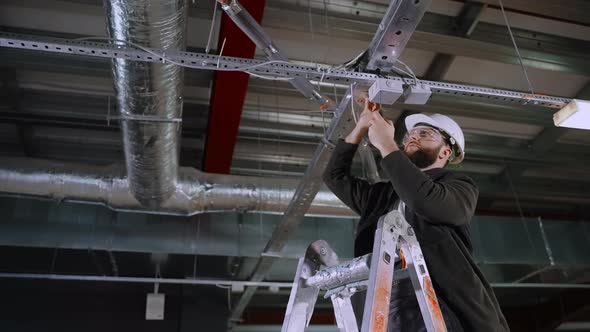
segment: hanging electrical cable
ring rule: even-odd
[[[206,54],[209,54],[210,49],[210,45],[213,33],[215,23],[216,19],[217,8],[218,6],[216,1],[214,4],[214,8],[212,20],[208,37],[207,45],[205,50]]]
[[[532,95],[534,95],[534,89],[532,84],[528,76],[526,69],[524,65],[523,60],[517,45],[514,37],[507,17],[504,8],[502,1],[503,0],[499,0],[499,2],[502,14],[505,22],[508,29],[509,34],[516,52],[524,75],[529,87],[529,89]]]

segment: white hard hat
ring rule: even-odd
[[[415,114],[406,117],[405,122],[407,130],[409,131],[418,125],[423,123],[436,128],[442,131],[451,138],[451,143],[455,149],[455,157],[449,162],[453,164],[458,164],[464,159],[465,151],[465,142],[463,132],[457,123],[449,117],[441,114],[434,114],[430,115],[420,114]]]

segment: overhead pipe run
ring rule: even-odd
[[[49,280],[83,281],[86,282],[112,282],[135,283],[149,283],[191,285],[198,285],[221,286],[240,287],[251,286],[275,288],[292,288],[294,282],[258,282],[237,280],[217,279],[195,279],[187,278],[183,279],[175,278],[132,277],[106,276],[73,275],[59,274],[12,273],[0,272],[0,279],[26,279]],[[490,283],[493,288],[539,288],[562,289],[590,289],[590,285],[586,284],[545,283]],[[280,295],[277,291],[273,293]]]
[[[115,58],[112,63],[112,67],[117,103],[120,115],[125,157],[130,190],[135,198],[144,206],[154,208],[162,204],[174,194],[177,182],[180,123],[182,104],[183,68],[169,63],[153,63]],[[184,50],[186,46],[185,32],[186,28],[187,8],[185,0],[105,0],[104,4],[107,20],[107,28],[111,38],[166,51],[177,51]]]
[[[210,174],[191,168],[181,168],[170,198],[163,204],[157,207],[145,207],[134,198],[123,168],[115,166],[91,166],[24,158],[1,158],[0,163],[0,193],[11,195],[23,195],[69,201],[102,204],[114,210],[189,216],[197,214],[217,212],[253,212],[273,214],[281,214],[286,210],[298,184],[298,180]],[[320,191],[314,200],[306,216],[343,217],[357,217],[354,213],[329,191]]]

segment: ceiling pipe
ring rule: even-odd
[[[19,195],[47,198],[63,201],[84,202],[104,205],[114,210],[188,216],[197,214],[217,212],[254,212],[272,214],[282,214],[286,209],[298,184],[297,180],[273,178],[250,177],[204,173],[192,168],[180,168],[177,181],[171,196],[166,202],[157,207],[144,207],[133,197],[123,166],[92,166],[24,158],[1,158],[0,163],[0,192],[9,195]],[[357,217],[354,213],[329,191],[325,190],[319,192],[306,216],[337,217]]]
[[[222,279],[180,278],[165,278],[143,277],[100,276],[84,275],[52,274],[28,273],[8,273],[0,272],[0,278],[5,279],[25,279],[48,280],[82,281],[89,282],[93,281],[102,282],[114,282],[137,283],[149,283],[190,285],[231,286],[237,287],[250,286],[266,287],[291,288],[293,283],[291,282],[258,282],[234,280]]]
[[[117,104],[119,110],[125,157],[130,190],[135,198],[144,206],[154,208],[162,204],[174,194],[177,179],[180,124],[182,104],[183,68],[169,63],[154,63],[120,59],[112,59],[112,68]],[[151,48],[167,50],[184,50],[186,46],[185,32],[186,28],[187,10],[186,0],[104,0],[104,7],[106,14],[109,36],[114,39],[130,42]]]
[[[0,272],[0,278],[5,279],[30,279],[75,281],[94,282],[113,282],[136,283],[150,283],[190,285],[231,286],[235,287],[254,286],[263,287],[292,288],[294,282],[259,282],[236,280],[222,279],[168,278],[138,277],[103,276],[81,275],[53,274],[21,273],[10,273]],[[590,289],[590,284],[568,283],[490,283],[493,288],[539,288],[562,289]],[[273,294],[281,295],[277,291]]]

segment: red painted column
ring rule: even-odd
[[[249,74],[239,72],[216,71],[212,91],[207,134],[204,157],[204,171],[214,173],[229,173],[235,145],[243,106],[248,85]],[[222,55],[227,56],[246,58],[253,58],[256,46],[232,21],[224,12],[221,20],[220,35],[218,45],[220,51],[225,38],[225,43]],[[241,4],[257,22],[261,22],[266,0],[240,0]]]

